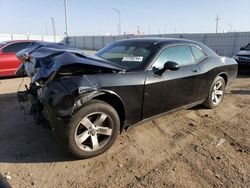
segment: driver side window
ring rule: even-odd
[[[186,46],[182,45],[184,46],[179,46],[169,47],[163,50],[163,51],[160,55],[156,60],[153,66],[153,67],[161,69],[164,65],[166,62],[171,61],[178,63],[180,66],[192,64],[194,63],[194,59],[190,50],[189,46]]]

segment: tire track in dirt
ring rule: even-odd
[[[189,133],[191,134],[198,135],[202,135],[200,136],[201,140],[204,136],[204,138],[208,135],[204,135],[204,130],[202,130],[204,128],[201,128],[201,130],[194,131],[192,131],[190,132],[190,129],[186,129],[184,132],[186,132],[187,134],[185,135],[183,132],[183,131],[181,133],[176,133],[178,134],[174,135],[175,143],[177,143],[181,145],[183,144],[180,144],[180,141],[183,140],[183,142],[187,143],[185,137],[186,139],[186,136]],[[214,126],[217,124],[221,124],[226,123],[226,124],[230,122],[231,120],[232,119],[238,116],[241,112],[237,113],[235,113],[235,114],[231,116],[231,119],[226,121],[216,122],[215,124],[209,125],[209,127]],[[146,173],[146,175],[144,175],[142,179],[146,178],[144,177],[147,176],[152,171],[153,171],[154,168],[158,166],[157,164],[155,167],[150,170],[150,171]],[[199,140],[199,137],[197,137],[196,140]],[[196,168],[195,170],[199,171],[199,169]],[[188,143],[188,145],[193,145],[189,143]],[[215,184],[217,185],[221,184],[219,183]],[[205,132],[209,131],[209,129],[206,131]],[[201,172],[202,172],[202,168],[200,171]],[[211,181],[207,182],[210,183],[211,183]],[[172,149],[171,151],[173,151],[173,147]],[[213,180],[216,182],[214,178]],[[185,149],[185,144],[184,147]],[[170,152],[172,153],[174,152]],[[140,177],[139,179],[141,179]],[[243,110],[244,112],[244,109]],[[198,113],[199,115],[199,112]],[[214,138],[214,135],[213,136]],[[181,149],[180,150],[181,152]]]

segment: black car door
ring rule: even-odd
[[[198,94],[199,83],[197,81],[197,76],[199,73],[199,68],[195,61],[191,51],[190,47],[186,45],[178,45],[165,48],[161,53],[154,63],[151,70],[150,68],[147,73],[147,77],[145,83],[143,104],[143,108],[142,117],[143,119],[180,107],[196,102]],[[160,76],[155,73],[155,69],[161,69],[167,61],[173,61],[179,64],[180,66],[179,70],[173,71],[168,70]]]

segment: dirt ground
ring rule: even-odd
[[[205,109],[198,107],[164,116],[141,124],[124,132],[110,150],[102,155],[88,160],[75,160],[58,145],[53,138],[50,131],[37,126],[29,117],[24,118],[24,112],[19,110],[19,106],[15,98],[15,93],[23,78],[0,79],[0,187],[8,183],[14,187],[250,187],[250,71],[241,74],[227,90],[223,103],[219,108],[212,110]],[[28,78],[24,78],[24,83],[28,83]]]

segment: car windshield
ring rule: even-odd
[[[8,41],[3,41],[5,42],[0,42],[0,47],[2,47],[8,43],[10,42]]]
[[[245,48],[245,50],[250,50],[250,42]]]
[[[99,51],[96,55],[101,58],[103,59],[119,65],[127,68],[128,69],[132,69],[136,68],[144,62],[146,61],[146,60],[149,56],[153,48],[153,44],[152,42],[142,41],[134,42],[136,41],[121,41],[123,42],[118,42]]]

